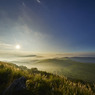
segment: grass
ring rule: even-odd
[[[26,83],[26,87],[28,87],[23,91],[21,95],[95,95],[95,83],[91,82],[88,82],[80,80],[72,80],[65,77],[60,77],[60,76],[45,72],[41,71],[40,71],[36,68],[27,69],[25,66],[18,66],[14,64],[10,63],[0,62],[0,95],[2,95],[3,91],[16,79],[17,79],[22,76],[23,76],[27,79]]]

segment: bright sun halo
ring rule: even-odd
[[[20,45],[16,45],[16,49],[20,49]]]

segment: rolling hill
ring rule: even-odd
[[[84,63],[72,60],[72,59],[67,57],[65,58],[60,58],[46,59],[39,61],[31,65],[33,67],[35,67],[39,69],[40,70],[41,70],[53,73],[59,75],[63,76],[63,75],[70,78],[74,79],[78,79],[81,80],[79,79],[87,81],[91,81],[95,82],[95,64],[93,63]]]

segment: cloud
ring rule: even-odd
[[[1,42],[0,43],[0,49],[13,49],[13,45]]]
[[[23,1],[22,4],[25,8],[26,6],[26,5]]]
[[[36,1],[39,3],[41,3],[41,1],[39,0]]]
[[[37,57],[37,55],[22,55],[19,57]]]

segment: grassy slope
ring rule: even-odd
[[[26,84],[27,87],[26,90],[23,91],[21,95],[95,95],[95,84],[77,80],[73,81],[70,80],[64,77],[60,77],[52,74],[40,71],[39,72],[36,68],[28,69],[26,67],[20,66],[20,67],[16,65],[10,63],[0,62],[0,95],[2,95],[2,93],[13,81],[14,80],[22,76],[23,76],[27,79]]]
[[[95,64],[86,63],[82,63],[74,61],[68,58],[64,58],[62,59],[48,59],[40,61],[38,63],[31,65],[35,67],[36,67],[41,70],[45,70],[45,71],[60,75],[64,75],[64,76],[76,79],[81,79],[87,81],[94,81],[95,83]]]

